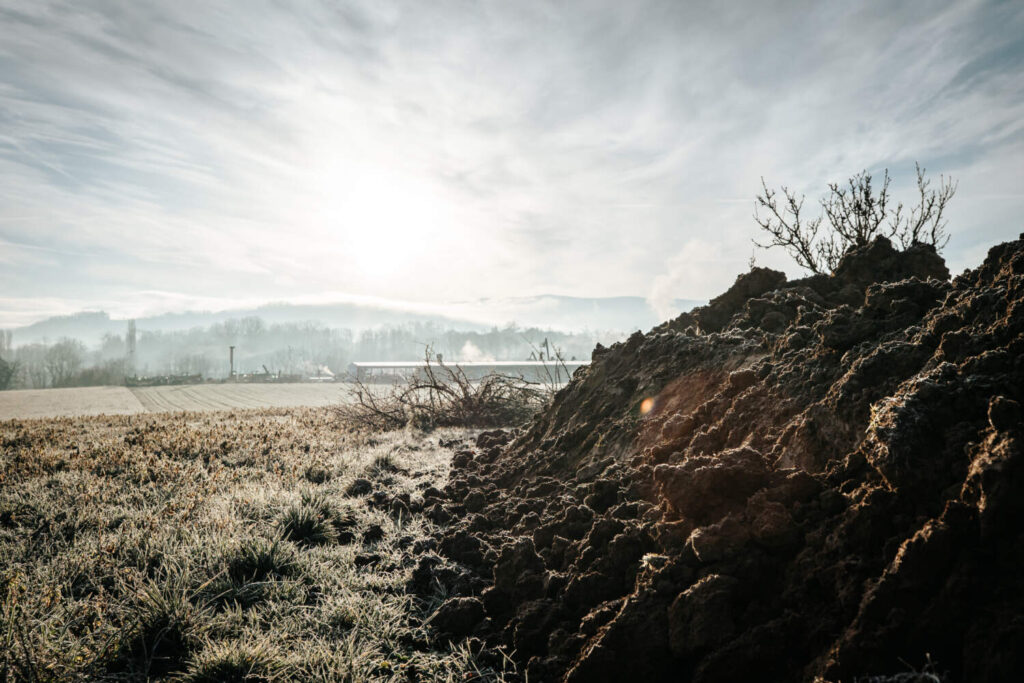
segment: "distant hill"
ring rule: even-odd
[[[603,330],[627,332],[645,330],[664,322],[643,297],[628,296],[618,297],[588,298],[553,295],[541,295],[528,297],[482,299],[449,304],[447,308],[460,318],[476,320],[498,325],[514,322],[520,326],[557,329],[562,331]],[[681,312],[703,304],[704,300],[677,299],[675,303]]]
[[[16,346],[45,340],[51,342],[63,337],[72,337],[90,344],[96,342],[106,333],[123,334],[125,329],[125,321],[112,320],[105,311],[89,311],[63,316],[56,316],[22,327],[13,329],[13,342]]]
[[[230,319],[257,316],[269,325],[311,321],[335,328],[347,328],[357,331],[381,326],[411,323],[433,323],[448,329],[481,330],[513,323],[521,327],[535,327],[570,332],[584,330],[629,332],[648,329],[662,322],[643,297],[586,298],[551,295],[498,299],[482,299],[440,304],[436,306],[367,304],[346,302],[323,304],[273,303],[258,307],[215,311],[191,311],[164,314],[136,319],[137,329],[172,331],[207,326]],[[19,345],[65,337],[77,338],[90,345],[97,344],[104,334],[124,335],[127,319],[112,318],[104,311],[89,311],[53,317],[13,330],[13,344]],[[694,300],[676,300],[682,311],[705,302]]]

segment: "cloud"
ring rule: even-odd
[[[665,271],[654,278],[647,296],[648,303],[662,320],[667,320],[678,316],[682,311],[677,301],[683,294],[706,298],[721,293],[721,288],[712,289],[712,283],[721,282],[722,273],[738,274],[746,270],[746,259],[740,254],[726,252],[723,245],[706,239],[692,239],[668,260]]]
[[[1024,93],[1019,76],[1024,57],[1024,10],[1017,3],[959,2],[873,6],[846,3],[574,2],[304,2],[166,3],[0,0],[5,37],[0,50],[0,288],[21,300],[36,296],[68,302],[137,300],[139,291],[175,292],[182,297],[288,299],[341,290],[352,295],[429,301],[551,292],[580,295],[652,294],[653,299],[709,297],[729,284],[750,253],[752,199],[761,177],[817,195],[826,183],[865,169],[892,168],[897,192],[909,188],[914,160],[961,179],[960,192],[951,207],[949,258],[955,269],[975,263],[984,244],[1016,236],[1024,200],[1015,184],[1024,173]],[[56,249],[56,255],[34,256],[7,244]],[[763,262],[784,266],[783,255],[768,253]]]

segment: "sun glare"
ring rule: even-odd
[[[348,168],[330,173],[322,204],[316,218],[320,229],[324,231],[337,250],[344,254],[344,261],[366,281],[373,282],[396,279],[436,250],[436,242],[442,227],[443,204],[427,183],[386,170],[355,170]]]

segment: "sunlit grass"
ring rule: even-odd
[[[501,680],[506,674],[475,664],[478,653],[466,646],[437,649],[422,625],[433,605],[416,602],[405,589],[415,561],[408,539],[425,537],[433,527],[423,516],[372,506],[373,496],[346,496],[354,480],[367,479],[373,492],[414,501],[424,487],[444,485],[448,454],[437,441],[458,436],[454,431],[360,435],[342,430],[329,410],[298,409],[0,422],[0,681],[127,680],[405,680],[417,676],[429,680]],[[371,552],[380,559],[366,565],[356,559]]]

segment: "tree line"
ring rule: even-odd
[[[238,373],[265,373],[304,377],[326,374],[343,375],[352,361],[412,361],[421,359],[427,346],[447,360],[524,360],[538,355],[546,339],[549,352],[557,350],[565,359],[588,358],[596,343],[613,343],[625,335],[615,332],[570,333],[509,325],[484,331],[450,330],[431,322],[387,326],[355,332],[345,328],[332,328],[315,322],[268,324],[260,317],[250,316],[186,330],[138,330],[134,353],[130,353],[127,335],[106,334],[91,348],[78,339],[65,337],[54,341],[12,345],[9,331],[0,338],[0,389],[117,385],[134,376],[199,375],[209,379],[224,379],[230,372],[228,347],[234,345],[234,370]]]

